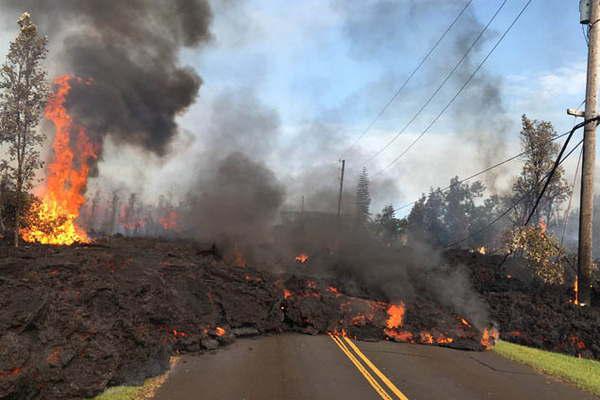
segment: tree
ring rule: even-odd
[[[468,246],[472,248],[481,246],[490,247],[496,249],[502,246],[503,239],[502,235],[505,230],[510,228],[507,224],[506,219],[502,218],[498,219],[499,215],[503,212],[502,203],[498,195],[493,195],[484,200],[483,204],[474,208],[471,215],[470,229]]]
[[[461,183],[457,176],[451,179],[449,188],[445,195],[444,214],[444,220],[447,232],[451,235],[450,241],[461,240],[466,237],[471,233],[471,228],[476,207],[475,202],[476,199],[482,197],[485,188],[478,180],[470,185],[467,183]]]
[[[371,199],[369,189],[369,182],[367,170],[364,166],[360,175],[356,192],[356,215],[357,223],[361,226],[366,226],[370,219],[370,207]]]
[[[448,233],[443,218],[445,202],[444,195],[441,190],[438,188],[434,190],[431,190],[424,205],[423,215],[424,225],[426,235],[424,239],[432,246],[445,246],[448,242]]]
[[[513,217],[513,222],[517,225],[524,223],[534,206],[537,198],[542,189],[545,182],[545,178],[552,168],[559,151],[559,145],[552,141],[557,135],[550,122],[531,120],[522,115],[521,145],[525,153],[525,162],[520,175],[513,184],[514,198],[508,199],[508,203],[518,202]],[[543,219],[548,226],[554,223],[557,208],[570,194],[570,188],[564,177],[564,171],[563,167],[558,167],[532,219],[532,224],[537,224]]]
[[[47,74],[42,65],[47,53],[47,38],[39,34],[37,27],[33,23],[29,14],[24,12],[18,20],[20,31],[15,41],[10,44],[9,52],[0,72],[0,139],[9,144],[10,168],[10,177],[14,181],[16,196],[16,204],[14,234],[15,247],[19,245],[19,238],[22,216],[28,191],[31,189],[36,170],[42,167],[43,163],[40,159],[39,147],[45,139],[45,135],[36,129],[45,106],[48,94]]]
[[[428,196],[424,195],[416,202],[407,218],[408,238],[412,243],[422,241],[434,246],[441,246],[447,244],[448,240],[447,231],[443,220],[444,206],[444,195],[438,187],[435,191],[432,187]]]
[[[383,240],[385,244],[389,245],[396,241],[402,232],[402,231],[407,220],[401,220],[395,217],[395,211],[392,205],[388,205],[383,208],[381,212],[375,216],[373,225],[376,235]]]
[[[541,224],[533,226],[518,227],[507,233],[506,244],[509,254],[519,252],[522,258],[527,261],[535,277],[541,281],[548,284],[563,284],[565,280],[565,273],[564,252],[555,237],[547,232],[545,225]]]

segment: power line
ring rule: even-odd
[[[556,169],[583,143],[583,139],[576,145],[563,157],[562,156],[572,136],[576,130],[584,127],[587,123],[599,121],[600,120],[600,116],[592,118],[575,125],[568,134],[569,135],[562,148],[551,171],[543,177],[541,181],[546,181],[545,185],[542,191],[539,195],[536,201],[536,204],[533,209],[524,225],[526,226],[534,212],[549,183]],[[505,211],[480,230],[471,233],[464,238],[446,245],[446,248],[450,248],[467,240],[473,236],[482,232],[488,229],[512,210],[532,192],[533,188],[529,192],[518,199]],[[499,266],[502,266],[509,256],[508,252]]]
[[[534,205],[527,218],[523,226],[527,226],[534,215],[539,204],[544,194],[558,167],[562,161],[562,156],[568,145],[576,129],[573,129],[565,141],[550,172],[550,174],[536,200]],[[573,152],[574,148],[569,154],[569,155]],[[580,145],[578,143],[577,147]]]
[[[579,169],[582,157],[583,150],[581,150],[579,155],[571,188],[571,192],[569,196],[569,199],[564,219],[563,226],[561,234],[560,245],[562,247],[567,227],[571,206],[577,180],[579,173]]]
[[[472,237],[483,232],[484,232],[490,228],[496,223],[510,213],[520,203],[527,198],[527,196],[532,193],[533,188],[525,195],[514,201],[512,205],[506,209],[503,213],[500,214],[484,227],[476,231],[471,233],[465,237],[459,240],[453,242],[447,245],[446,248],[450,248],[462,243],[466,241]],[[554,173],[554,168],[556,168],[566,160],[583,142],[583,139],[577,144],[558,162],[553,169],[542,178],[547,184],[551,178],[550,175]],[[500,265],[502,265],[505,261],[504,259]],[[559,160],[557,157],[557,161]]]
[[[458,181],[457,183],[461,184],[467,181],[484,174],[494,169],[510,162],[526,154],[528,151],[523,151],[506,159],[484,169],[478,172],[472,174]],[[569,131],[552,138],[548,141],[554,141],[559,139],[565,136],[570,134],[571,131]],[[415,204],[418,200],[405,204],[395,210],[397,211],[403,209]],[[440,189],[440,192],[444,192],[452,187],[452,184]]]
[[[469,84],[491,55],[507,35],[529,6],[533,0],[528,0],[520,11],[497,41],[473,72],[457,92],[446,105],[420,134],[417,138],[412,141],[392,162],[375,174],[377,176],[389,168],[399,160],[404,155],[423,137],[460,95]]]
[[[397,134],[380,149],[366,160],[365,164],[370,162],[389,147],[399,136],[403,134],[408,127],[413,123],[437,95],[462,64],[475,46],[509,0],[503,0],[501,4],[485,26],[479,33],[475,39],[454,67],[445,77],[441,83],[408,122],[399,130]]]
[[[364,138],[379,119],[405,88],[409,82],[420,69],[454,26],[470,5],[472,4],[473,0],[469,0],[447,28],[417,65],[393,95],[383,107],[376,115],[366,128],[353,143],[342,152],[342,155],[351,149],[363,138]]]

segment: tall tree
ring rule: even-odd
[[[522,120],[522,128],[520,134],[522,147],[525,152],[523,169],[513,185],[514,198],[509,200],[510,203],[519,201],[513,219],[514,224],[522,224],[530,213],[545,182],[545,178],[552,168],[559,151],[559,145],[552,141],[557,135],[551,123],[546,121],[529,120],[524,114]],[[533,217],[532,223],[538,223],[543,220],[548,225],[553,224],[558,206],[567,199],[570,193],[570,188],[564,176],[564,169],[559,166],[542,199]]]
[[[441,246],[447,244],[448,240],[448,233],[443,218],[445,204],[444,195],[439,188],[435,189],[432,188],[427,196],[424,193],[421,198],[416,202],[407,218],[408,240],[413,243],[424,242],[434,246]]]
[[[366,226],[370,219],[370,207],[371,199],[369,189],[369,180],[367,171],[365,167],[363,167],[359,179],[356,191],[356,216],[358,224],[362,226]]]
[[[400,235],[407,220],[401,220],[395,217],[395,211],[392,205],[388,205],[383,208],[381,212],[375,216],[373,226],[375,233],[385,244],[390,245],[396,241]]]
[[[423,213],[424,225],[426,235],[425,240],[434,246],[442,246],[448,244],[448,232],[443,219],[444,215],[445,202],[444,195],[439,187],[438,189],[431,189],[426,202],[425,201]]]
[[[47,74],[43,67],[42,63],[47,54],[47,38],[39,34],[37,27],[32,21],[29,13],[23,13],[17,21],[20,28],[20,32],[15,40],[11,42],[7,58],[0,71],[0,138],[9,144],[10,166],[10,176],[14,180],[16,195],[16,204],[14,238],[15,247],[19,245],[19,237],[23,210],[27,197],[26,193],[31,189],[35,171],[43,165],[40,159],[39,147],[45,139],[45,135],[36,129],[47,100],[48,93]]]

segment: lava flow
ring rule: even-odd
[[[41,190],[41,202],[35,204],[30,211],[29,220],[29,226],[21,230],[21,235],[25,241],[57,245],[70,245],[76,242],[89,242],[90,240],[85,231],[77,225],[80,209],[85,202],[84,194],[88,179],[89,169],[89,160],[97,158],[97,148],[90,140],[84,127],[76,123],[65,107],[66,100],[71,90],[71,82],[75,80],[82,83],[88,83],[67,74],[54,79],[55,91],[48,101],[44,114],[46,119],[50,120],[55,126],[55,134],[52,146],[53,150],[52,161],[48,164],[46,184]]]
[[[295,257],[295,261],[298,263],[303,264],[307,262],[308,262],[309,258],[308,254],[302,253]]]

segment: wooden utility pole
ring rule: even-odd
[[[593,260],[592,251],[593,188],[595,161],[595,138],[597,122],[586,123],[584,130],[580,210],[578,256],[578,275],[577,279],[578,295],[578,303],[583,306],[591,304],[591,269]],[[595,118],[597,114],[598,70],[600,35],[600,28],[597,24],[600,18],[600,0],[590,0],[589,36],[585,114],[585,121]]]
[[[345,167],[345,160],[341,160],[341,168],[340,183],[339,187],[338,206],[337,215],[339,220],[341,219],[342,207],[342,202],[343,186]]]

